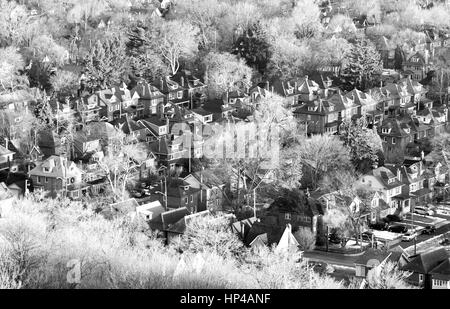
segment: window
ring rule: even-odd
[[[285,213],[285,220],[291,220],[291,214],[289,213]]]
[[[387,142],[387,137],[383,137],[384,142]]]
[[[396,138],[392,138],[392,144],[396,144]]]
[[[180,99],[183,97],[183,91],[178,91],[177,94],[177,98]]]
[[[382,133],[387,134],[389,133],[390,129],[388,128],[382,128]]]
[[[193,195],[191,195],[191,203],[193,203]]]
[[[422,282],[424,278],[424,275],[423,274],[419,274],[419,282]]]
[[[40,176],[38,176],[37,179],[37,183],[41,183],[42,181]]]
[[[184,199],[184,203],[187,204],[188,202],[188,197],[185,197]]]
[[[44,167],[43,170],[45,173],[50,173],[50,168],[46,167]]]
[[[48,177],[45,177],[45,183],[48,183],[48,179],[49,181]]]

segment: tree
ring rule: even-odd
[[[103,40],[96,43],[89,51],[83,62],[85,70],[85,78],[84,83],[87,88],[92,91],[106,88],[115,84],[117,84],[127,78],[128,68],[128,59],[126,55],[125,45],[122,39],[116,35],[112,37],[107,37]]]
[[[308,166],[307,171],[304,175],[303,185],[315,190],[319,185],[324,176],[333,172],[334,171],[340,171],[348,169],[351,169],[352,165],[350,159],[351,158],[349,150],[338,137],[329,135],[315,135],[310,138],[305,138],[304,140],[300,140],[297,147],[299,156],[304,164]]]
[[[268,65],[268,75],[284,79],[289,79],[304,75],[306,73],[306,69],[312,56],[312,51],[305,42],[298,42],[294,39],[287,37],[278,37],[271,45],[270,51],[271,55],[270,61]]]
[[[322,29],[322,25],[320,20],[321,12],[319,7],[315,0],[298,0],[292,12],[292,18],[294,22],[295,26],[295,35],[300,39],[305,38],[309,38],[318,35]]]
[[[194,218],[188,222],[185,233],[172,245],[177,251],[182,252],[196,253],[203,252],[213,252],[224,257],[236,257],[242,254],[245,249],[242,242],[231,229],[229,219],[223,217],[211,215],[207,215]]]
[[[446,48],[439,50],[435,58],[434,65],[436,77],[436,82],[433,82],[432,88],[437,88],[437,92],[438,92],[441,105],[445,104],[444,103],[444,97],[448,97],[448,90],[450,86],[450,51]]]
[[[315,248],[316,236],[308,229],[301,228],[296,233],[295,231],[294,236],[298,242],[300,250],[305,251],[309,251],[314,249]]]
[[[24,67],[24,62],[22,57],[14,47],[8,47],[6,48],[0,48],[0,94],[13,91],[22,88],[26,88],[28,84],[28,80],[26,76],[22,75],[21,71]]]
[[[354,235],[356,239],[356,244],[358,244],[361,237],[363,221],[369,210],[370,212],[370,205],[364,202],[368,192],[360,190],[356,190],[354,187],[355,182],[356,182],[360,176],[350,169],[351,170],[342,170],[329,173],[323,180],[320,187],[332,193],[334,198],[334,202],[330,208],[334,209],[332,214],[327,216],[324,218],[325,222],[334,224],[336,228],[341,230],[347,235]]]
[[[375,267],[368,272],[367,279],[367,289],[413,289],[414,287],[406,283],[406,279],[412,274],[408,272],[399,271],[398,266],[392,262],[388,261],[387,262]]]
[[[104,12],[108,7],[107,1],[103,0],[77,0],[73,2],[74,6],[71,8],[67,14],[67,21],[71,23],[79,23],[84,22],[84,30],[87,31],[88,22],[89,18],[97,16]]]
[[[244,91],[247,88],[251,86],[252,70],[245,64],[244,60],[235,58],[237,57],[228,53],[219,53],[211,52],[203,59],[203,65],[205,73],[205,82],[208,86],[208,92],[211,98],[221,98],[223,93],[238,90]]]
[[[160,55],[162,59],[170,69],[172,75],[175,75],[179,71],[181,61],[193,57],[197,51],[198,47],[198,43],[196,37],[198,33],[198,29],[194,26],[187,22],[175,20],[172,21],[164,22],[155,27],[150,29],[145,37],[145,43]]]
[[[79,87],[79,77],[74,73],[70,71],[58,70],[54,75],[50,77],[50,82],[54,91],[61,97],[73,95],[75,94]]]
[[[120,131],[116,130],[114,135],[111,140],[111,144],[107,146],[107,152],[103,158],[98,163],[99,168],[105,173],[113,199],[116,201],[122,201],[126,199],[126,187],[132,175],[138,171],[141,165],[147,157],[147,151],[142,144],[125,144],[125,134]]]
[[[15,1],[0,0],[0,47],[13,45],[19,46],[22,42],[22,36],[28,31],[27,26],[29,22],[28,12],[25,6],[17,4]]]
[[[350,121],[344,121],[341,125],[339,134],[345,145],[350,148],[351,155],[351,159],[357,171],[364,173],[371,169],[373,166],[378,165],[378,153],[383,150],[381,137],[372,129],[368,129],[365,117],[361,117],[356,122]]]
[[[267,41],[266,34],[264,33],[260,23],[256,23],[249,29],[245,30],[243,34],[237,39],[233,46],[233,54],[239,55],[242,58],[246,60],[247,65],[258,70],[260,73],[264,73],[270,58],[270,54],[269,45]]]
[[[366,39],[358,39],[353,45],[349,55],[348,64],[345,72],[350,82],[356,87],[361,90],[364,90],[372,84],[374,78],[382,69],[382,63],[380,55],[371,41]]]
[[[68,59],[68,51],[63,47],[59,45],[50,37],[46,35],[41,35],[34,38],[31,42],[30,48],[33,54],[33,58],[38,61],[42,61],[47,58],[50,63],[60,66],[63,65]]]
[[[194,0],[190,1],[183,1],[177,4],[177,8],[176,13],[180,18],[187,19],[187,21],[199,29],[199,46],[200,48],[208,51],[214,49],[221,40],[220,23],[229,10],[226,4],[217,0]]]

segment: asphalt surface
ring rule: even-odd
[[[342,254],[322,251],[315,250],[313,251],[309,251],[304,253],[303,256],[311,261],[320,262],[324,262],[328,264],[345,266],[350,267],[354,267],[354,263],[358,258],[360,256],[347,256]]]
[[[447,223],[447,224],[437,229],[435,233],[430,235],[418,235],[416,240],[417,244],[424,241],[439,235],[442,234],[449,233],[448,235],[450,238],[450,223]],[[399,244],[402,248],[406,248],[410,246],[414,245],[414,240],[406,242],[407,241],[403,241]]]

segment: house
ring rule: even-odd
[[[10,168],[11,163],[12,163],[15,152],[12,151],[8,148],[10,147],[5,147],[1,145],[0,146],[0,170],[5,170]],[[5,139],[6,146],[9,145],[9,139]]]
[[[135,199],[131,198],[126,200],[114,203],[109,205],[109,207],[105,207],[100,214],[105,217],[105,218],[110,220],[121,217],[128,216],[133,219],[136,217],[137,209],[139,205]]]
[[[310,102],[306,102],[294,110],[294,115],[300,123],[304,123],[308,134],[322,134],[326,133],[333,134],[337,133],[342,120],[342,114],[345,113],[346,107],[343,103],[344,98],[341,94],[337,94],[338,97],[334,97],[325,100],[320,98]]]
[[[414,122],[411,118],[403,119],[403,121],[393,118],[385,118],[378,129],[378,133],[383,141],[383,150],[386,162],[390,162],[397,163],[403,162],[406,149],[407,145],[414,141],[413,137],[416,133],[418,128]]]
[[[96,94],[92,94],[90,95],[84,96],[76,100],[76,108],[81,118],[81,121],[85,124],[94,121],[100,121],[100,110],[102,109],[99,105],[99,96]]]
[[[81,195],[81,189],[75,188],[76,184],[81,184],[82,180],[82,171],[78,168],[74,162],[70,161],[63,157],[52,155],[43,161],[37,163],[36,167],[28,173],[36,190],[41,190],[47,192],[51,197],[55,197],[59,195],[66,194],[70,197],[77,198]]]
[[[101,107],[100,114],[100,119],[110,122],[116,119],[118,119],[127,114],[132,118],[139,117],[143,117],[144,113],[144,106],[138,102],[139,96],[135,93],[131,94],[130,90],[128,90],[126,85],[122,83],[122,85],[98,91],[97,94],[99,98],[99,106]]]
[[[210,211],[207,210],[195,213],[186,215],[176,222],[172,224],[169,224],[165,230],[164,229],[166,236],[166,243],[168,244],[175,238],[180,236],[184,234],[188,225],[191,221],[197,219],[195,218],[204,217],[210,215]]]
[[[407,72],[411,72],[412,79],[416,81],[420,81],[426,78],[430,68],[429,53],[426,49],[423,54],[421,52],[417,52],[411,56],[402,64],[403,70]]]
[[[355,89],[347,93],[345,96],[354,102],[361,109],[357,112],[358,116],[365,116],[368,124],[374,125],[378,125],[382,121],[383,117],[383,110],[379,108],[379,103],[372,97],[370,93],[366,93],[359,90],[355,88]]]
[[[392,43],[389,39],[384,36],[382,36],[377,40],[376,44],[376,48],[379,53],[380,53],[382,62],[383,62],[383,68],[393,69],[394,67],[395,57],[395,53],[396,45]]]
[[[213,121],[213,113],[206,110],[200,107],[200,108],[193,109],[192,111],[194,114],[197,120],[204,124],[209,123]]]
[[[431,288],[434,289],[450,289],[450,258],[448,258],[443,262],[441,263],[432,270],[430,272],[432,279],[432,284]]]
[[[190,100],[190,108],[192,109],[200,107],[205,103],[206,99],[206,91],[207,85],[203,83],[200,79],[193,75],[191,71],[185,70],[180,70],[171,78],[183,87],[187,88],[187,94]]]
[[[396,174],[386,167],[379,167],[362,176],[354,185],[356,189],[360,188],[366,190],[379,192],[381,197],[389,206],[389,214],[393,214],[398,211],[399,212],[410,207],[410,201],[409,196],[402,196],[402,188],[404,185],[402,181],[402,175],[399,169]]]
[[[146,221],[150,221],[154,219],[166,211],[159,201],[155,201],[142,205],[140,205],[136,207],[136,211],[137,215],[144,219]]]
[[[165,101],[165,96],[159,89],[145,81],[140,81],[131,91],[132,98],[137,96],[138,104],[144,106],[144,110],[143,117],[149,117],[155,115],[157,115],[160,107]]]
[[[306,76],[302,78],[296,78],[284,81],[282,80],[277,80],[272,83],[274,92],[279,95],[286,99],[289,106],[296,106],[303,101],[304,103],[312,101],[316,99],[319,92],[319,85]]]
[[[187,182],[182,179],[172,179],[167,182],[167,204],[168,208],[175,208],[186,207],[191,213],[195,213],[199,211],[200,189],[195,188]]]
[[[359,256],[355,262],[355,277],[366,278],[369,271],[376,267],[380,267],[384,264],[388,262],[392,262],[398,265],[403,265],[407,260],[406,254],[399,252],[394,252],[384,251],[377,249],[370,248],[365,251],[363,255]]]
[[[152,141],[158,140],[163,137],[169,134],[170,133],[169,128],[169,119],[165,117],[152,116],[152,117],[139,120],[137,122],[142,125],[149,129],[149,133],[147,135],[147,141],[151,142]]]
[[[167,230],[169,227],[178,222],[186,216],[190,214],[189,210],[185,207],[181,207],[181,208],[169,210],[163,212],[157,215],[149,221],[149,225],[152,230],[163,231]]]
[[[151,130],[145,125],[142,122],[134,120],[129,117],[125,117],[118,126],[121,131],[126,135],[126,142],[129,143],[143,142],[147,142],[152,139],[150,137],[153,135]]]
[[[321,233],[323,232],[322,221],[322,217],[325,213],[320,203],[301,194],[297,196],[297,194],[292,194],[292,196],[285,196],[277,198],[263,214],[261,220],[263,224],[284,228],[288,224],[290,224],[294,232],[301,228],[309,230],[315,234]]]
[[[448,271],[445,266],[448,263],[449,255],[446,249],[442,247],[438,247],[409,257],[409,262],[400,269],[411,272],[413,273],[406,280],[411,284],[422,287],[426,289],[430,289],[437,285],[439,288],[448,287],[448,280],[444,280]]]
[[[190,105],[190,99],[188,91],[188,85],[182,85],[174,81],[169,75],[164,78],[160,78],[157,82],[156,80],[155,86],[165,95],[165,103],[170,102],[176,105],[187,107],[191,106]]]
[[[209,170],[203,170],[201,171],[192,173],[184,178],[185,181],[190,184],[193,188],[202,190],[200,192],[199,210],[203,210],[208,209],[221,210],[223,203],[223,191],[226,183],[221,182],[217,176]]]

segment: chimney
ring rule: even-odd
[[[397,177],[399,181],[402,181],[401,175],[401,171],[399,167],[397,170]]]
[[[184,87],[185,85],[184,77],[181,77],[181,86]]]
[[[421,159],[423,162],[424,158],[424,151],[421,151]]]
[[[9,140],[6,136],[4,139],[5,143],[5,146],[4,146],[8,151],[9,147],[8,149],[9,144]]]

